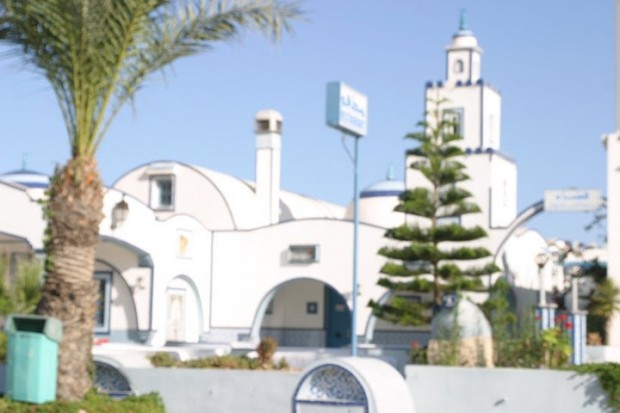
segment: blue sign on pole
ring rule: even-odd
[[[347,85],[341,82],[330,82],[327,86],[326,120],[328,125],[348,134],[358,137],[365,136],[367,131],[368,100],[366,96]]]

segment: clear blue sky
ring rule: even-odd
[[[502,128],[502,151],[517,162],[519,169],[519,210],[542,198],[544,190],[572,187],[605,189],[605,152],[599,136],[613,130],[613,1],[541,0],[502,1],[476,0],[409,1],[312,0],[305,2],[310,22],[297,24],[295,32],[276,47],[256,35],[246,36],[243,42],[217,46],[212,52],[178,62],[165,78],[153,78],[135,101],[135,112],[128,108],[120,115],[99,152],[100,170],[107,185],[133,167],[155,160],[178,160],[207,167],[247,179],[254,179],[254,153],[253,116],[259,109],[274,108],[284,115],[282,188],[345,205],[352,196],[352,169],[337,132],[324,125],[325,84],[340,79],[369,96],[369,134],[360,144],[360,185],[364,187],[383,178],[389,165],[394,165],[399,179],[403,177],[403,153],[412,144],[402,138],[422,116],[424,82],[444,78],[445,49],[457,27],[460,9],[467,9],[468,23],[484,49],[482,77],[500,89],[503,97]],[[44,81],[14,62],[2,61],[0,65],[0,172],[18,169],[26,152],[28,168],[47,173],[67,159],[69,152],[64,127],[53,97]],[[592,241],[598,234],[582,231],[589,214],[547,214],[529,222],[547,237]]]

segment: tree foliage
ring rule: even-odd
[[[283,30],[290,30],[290,20],[301,14],[297,4],[266,0],[255,1],[245,0],[229,1],[207,0],[186,1],[154,0],[43,0],[34,1],[0,0],[0,42],[6,45],[30,67],[41,73],[48,81],[54,92],[63,115],[73,156],[93,156],[119,110],[134,97],[149,76],[165,69],[178,59],[211,49],[215,42],[237,39],[244,29],[259,31],[274,39],[278,39]]]
[[[409,167],[419,172],[427,181],[425,185],[406,190],[400,196],[400,201],[395,210],[415,219],[406,219],[407,224],[387,230],[385,236],[393,242],[379,250],[379,254],[388,259],[380,272],[385,275],[379,279],[379,284],[400,295],[385,303],[369,302],[375,315],[392,322],[407,325],[428,324],[430,316],[429,306],[438,306],[441,302],[443,293],[447,291],[485,291],[481,278],[499,270],[493,263],[484,263],[482,259],[491,255],[487,249],[469,243],[486,237],[486,231],[479,226],[467,227],[460,224],[462,215],[480,212],[480,208],[471,200],[472,194],[457,184],[469,179],[464,165],[460,160],[464,153],[457,143],[462,139],[456,123],[444,118],[442,108],[444,100],[429,101],[431,108],[426,119],[417,124],[423,131],[407,134],[406,138],[416,141],[418,146],[408,151]],[[403,297],[405,292],[432,293],[433,298],[431,303],[416,302]]]
[[[605,278],[599,282],[589,298],[588,310],[589,314],[595,317],[599,317],[602,321],[604,326],[604,344],[608,343],[611,319],[615,314],[620,313],[620,288],[609,278]]]
[[[64,340],[60,344],[57,394],[62,400],[82,399],[92,384],[88,371],[91,350],[94,311],[98,293],[92,276],[103,206],[103,186],[97,167],[95,155],[111,124],[121,109],[132,100],[153,74],[160,73],[178,59],[211,49],[215,43],[237,39],[247,30],[256,31],[276,41],[302,13],[297,2],[279,0],[97,0],[0,0],[0,44],[10,52],[7,56],[16,58],[45,78],[54,92],[65,123],[71,152],[70,160],[55,172],[48,192],[49,198],[45,209],[48,226],[46,233],[46,278],[37,312],[59,318],[63,323]]]

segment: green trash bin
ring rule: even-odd
[[[32,403],[43,403],[55,400],[56,396],[57,367],[58,363],[58,345],[62,338],[62,322],[56,318],[36,315],[24,315],[12,314],[7,318],[5,328],[8,340],[7,345],[6,385],[5,394],[9,399]]]

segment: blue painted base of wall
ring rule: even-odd
[[[374,333],[372,343],[378,345],[394,345],[410,347],[414,341],[418,343],[420,347],[426,346],[431,337],[431,331],[403,331],[381,330],[376,330]]]
[[[261,339],[269,336],[273,338],[278,342],[279,346],[288,347],[326,347],[326,334],[325,330],[297,329],[267,328],[263,328],[260,332]]]

